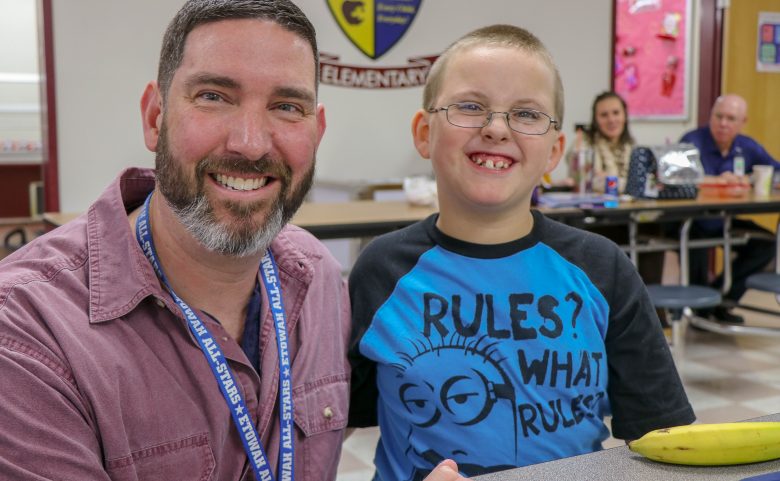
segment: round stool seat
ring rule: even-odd
[[[780,294],[780,274],[768,272],[760,273],[749,276],[746,280],[746,287],[752,289],[771,292],[778,294]]]
[[[655,284],[647,286],[651,299],[655,307],[668,309],[699,308],[713,307],[721,304],[721,296],[720,292],[712,288],[700,286],[662,285]]]

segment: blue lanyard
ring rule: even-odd
[[[273,481],[271,467],[234,376],[219,346],[199,316],[173,291],[159,263],[151,232],[148,210],[152,194],[150,193],[145,202],[136,223],[136,237],[142,249],[162,282],[182,312],[209,365],[230,410],[233,421],[240,435],[245,450],[250,461],[257,481]],[[276,331],[277,346],[279,354],[280,375],[279,382],[280,423],[281,429],[278,476],[280,480],[294,480],[293,459],[293,414],[292,381],[287,338],[286,319],[277,272],[277,266],[269,248],[261,261],[262,278],[267,293]]]

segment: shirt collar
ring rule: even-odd
[[[138,245],[128,220],[127,213],[139,206],[154,187],[154,175],[151,169],[130,168],[123,171],[107,188],[87,212],[87,230],[89,257],[89,312],[90,322],[95,323],[113,319],[122,316],[137,306],[139,302],[149,295],[160,293],[160,287],[153,269]]]

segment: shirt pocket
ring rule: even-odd
[[[329,474],[335,475],[345,428],[347,424],[349,391],[348,376],[344,374],[325,378],[295,389],[293,393],[294,407],[294,421],[302,435],[297,440],[295,464],[303,468],[305,479],[326,479]]]
[[[209,481],[213,479],[215,468],[215,459],[206,432],[177,440],[153,445],[133,452],[128,456],[112,459],[107,462],[107,471],[113,481]]]

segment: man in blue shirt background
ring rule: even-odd
[[[709,124],[687,133],[679,141],[694,144],[699,150],[707,182],[728,184],[749,182],[746,176],[752,172],[754,165],[772,165],[778,171],[780,165],[755,139],[739,133],[747,121],[747,102],[741,97],[733,93],[717,97],[712,109]],[[729,312],[727,307],[736,303],[746,290],[745,281],[748,276],[764,269],[774,258],[774,242],[766,238],[751,237],[747,244],[733,247],[736,254],[733,264],[731,289],[724,295],[725,305],[714,309],[713,316],[718,320],[735,323],[743,322],[742,318]],[[690,253],[690,284],[708,285],[709,264],[708,259],[708,249],[693,249]],[[719,219],[698,220],[692,225],[691,238],[699,238],[718,236],[722,234],[723,221]],[[751,221],[733,218],[732,228],[773,235],[768,231]],[[722,276],[715,280],[716,287],[722,286]]]

